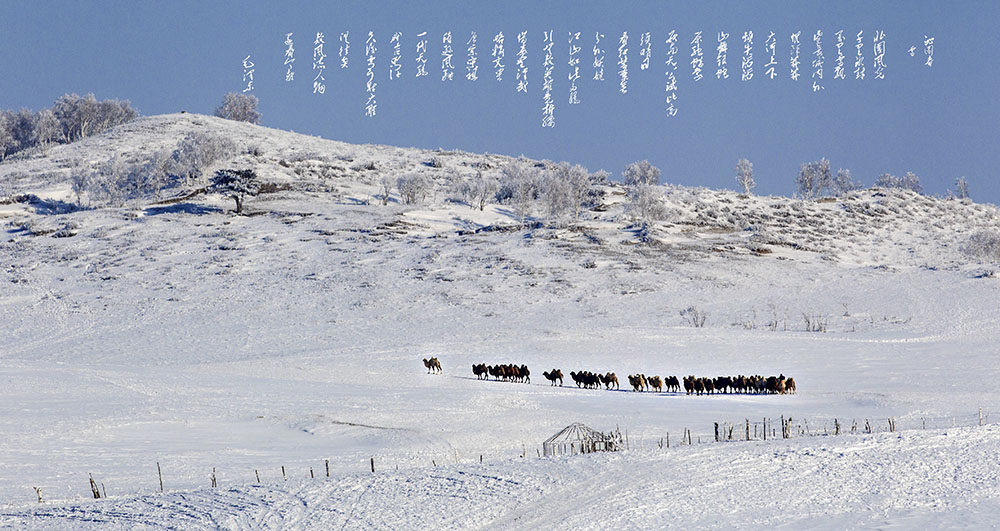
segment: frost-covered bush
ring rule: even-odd
[[[884,188],[888,188],[905,189],[910,190],[919,194],[923,192],[919,177],[911,172],[907,172],[903,177],[897,177],[889,173],[883,173],[875,181],[874,186]]]
[[[969,256],[986,261],[1000,261],[1000,233],[993,231],[982,230],[972,234],[967,242],[962,249]]]
[[[404,203],[409,204],[414,204],[420,202],[430,193],[432,185],[431,181],[425,176],[421,174],[412,173],[401,176],[397,179],[396,186],[399,193]]]
[[[498,203],[512,205],[516,216],[522,220],[531,214],[533,203],[539,197],[542,186],[541,180],[543,176],[540,168],[523,159],[519,159],[509,163],[503,168],[498,189],[495,196]]]
[[[252,124],[260,124],[261,114],[256,110],[259,102],[258,97],[248,94],[230,92],[225,95],[223,102],[215,109],[215,116],[231,120],[251,123]]]

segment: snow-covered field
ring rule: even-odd
[[[489,204],[483,212],[445,200],[448,174],[500,169],[508,157],[337,143],[193,114],[143,118],[108,134],[0,165],[0,177],[39,199],[0,205],[0,527],[238,528],[615,527],[990,527],[1000,493],[1000,434],[993,422],[1000,413],[1000,309],[995,264],[976,263],[960,250],[976,229],[1000,230],[998,211],[992,206],[869,189],[835,201],[818,202],[671,187],[664,191],[670,217],[643,235],[623,216],[621,187],[605,184],[601,207],[572,222],[519,225],[507,205]],[[249,217],[231,215],[232,201],[205,195],[166,205],[132,202],[127,208],[74,210],[67,177],[92,162],[168,149],[192,130],[211,130],[259,151],[221,164],[252,165],[264,180],[288,189],[248,200]],[[799,394],[780,396],[703,396],[625,391],[627,374],[668,375],[779,374],[795,377]],[[543,440],[571,422],[629,433],[629,452],[548,459],[536,457]],[[377,204],[379,176],[422,171],[438,182],[436,193],[422,205]],[[714,443],[713,426],[793,418],[793,439]],[[471,364],[524,363],[532,369],[532,384],[476,380]],[[576,389],[570,371],[616,371],[622,391]],[[694,305],[708,315],[704,329],[689,326],[679,312]],[[567,374],[564,387],[551,387],[541,373],[555,367]],[[108,500],[90,501],[89,474],[107,491]],[[444,374],[426,375],[421,358],[440,358]],[[806,332],[804,316],[824,322],[826,333]],[[831,436],[835,419],[860,433]],[[683,430],[691,429],[695,444],[678,446]],[[158,462],[166,492],[159,493]],[[890,417],[899,431],[886,434]]]

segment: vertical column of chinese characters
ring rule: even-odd
[[[543,32],[544,37],[543,42],[544,46],[543,77],[543,100],[542,127],[554,128],[554,101],[551,94],[553,87],[553,80],[554,58],[552,49],[554,44],[553,37],[553,30]]]
[[[627,93],[628,77],[628,46],[628,36],[627,32],[623,32],[619,40],[620,45],[618,49],[619,55],[618,65],[619,69],[618,72],[620,80],[620,91],[623,95]]]
[[[885,35],[884,30],[877,30],[873,39],[874,47],[873,45],[874,62],[873,66],[875,73],[875,79],[885,80],[884,74],[885,66],[884,57],[886,48]]]
[[[249,55],[244,58],[242,63],[244,72],[243,73],[243,82],[246,83],[246,87],[241,91],[245,93],[253,91],[254,87],[253,82],[255,66],[251,60]]]
[[[568,42],[569,46],[569,58],[568,65],[570,69],[568,79],[570,82],[569,105],[579,104],[577,81],[580,78],[579,71],[580,58],[578,56],[582,48],[579,44],[580,32],[569,32]]]
[[[753,43],[753,31],[745,31],[742,36],[742,40],[744,44],[744,49],[741,64],[741,81],[750,81],[753,77],[753,55],[752,51]]]
[[[477,51],[476,49],[477,45],[477,33],[473,31],[467,43],[467,53],[468,53],[466,66],[467,68],[466,78],[470,81],[476,81],[478,78]]]
[[[396,32],[391,36],[390,44],[393,49],[393,54],[389,66],[389,79],[392,80],[401,78],[401,32]]]
[[[717,79],[728,79],[727,56],[728,46],[727,39],[729,38],[729,34],[724,32],[719,32],[718,36],[717,55]]]
[[[519,45],[519,49],[516,62],[517,68],[516,81],[517,79],[517,86],[516,91],[526,93],[528,84],[527,75],[528,70],[526,62],[527,53],[526,48],[527,31],[523,31],[518,34],[517,38]]]
[[[933,63],[934,43],[934,37],[929,37],[925,35],[924,38],[924,51],[926,59],[924,63],[927,67],[932,67]]]
[[[454,71],[454,67],[452,63],[453,52],[452,43],[452,35],[450,31],[443,33],[442,40],[442,81],[449,81],[453,80]]]
[[[286,83],[294,80],[293,62],[295,61],[294,56],[294,49],[292,37],[293,33],[286,33],[286,38],[284,42],[286,47],[284,64],[287,68],[285,78]]]
[[[865,80],[866,69],[864,61],[863,50],[864,45],[863,42],[863,29],[857,33],[856,40],[856,58],[854,71],[856,80]]]
[[[604,81],[604,70],[605,50],[599,46],[604,35],[599,32],[595,32],[595,43],[593,48],[593,52],[594,62],[593,60],[594,73],[593,80],[598,81]]]
[[[313,84],[313,94],[325,94],[325,79],[324,75],[325,67],[325,59],[326,55],[324,52],[325,37],[322,32],[318,32],[314,40],[313,61],[313,69],[315,73]]]
[[[365,51],[367,67],[366,74],[366,84],[367,100],[365,106],[365,115],[373,118],[376,114],[376,109],[377,105],[375,97],[376,84],[374,75],[376,53],[377,51],[376,40],[372,31],[369,30],[365,45]]]
[[[342,70],[348,68],[349,47],[350,47],[349,35],[349,31],[340,34],[340,43],[339,52],[340,66]]]
[[[418,40],[416,47],[416,57],[415,59],[417,66],[415,77],[423,77],[428,76],[427,67],[427,59],[426,57],[428,41],[426,38],[427,32],[422,32],[417,34]]]
[[[814,70],[812,75],[813,81],[812,87],[814,93],[824,89],[822,84],[823,76],[824,55],[822,49],[821,39],[823,34],[821,30],[817,30],[813,37],[816,48],[813,53],[814,57],[812,64]]]
[[[640,55],[642,58],[640,64],[640,70],[644,71],[648,69],[650,65],[651,51],[651,32],[645,32],[640,35]]]
[[[775,32],[770,31],[765,43],[765,51],[769,56],[769,60],[765,67],[765,75],[772,80],[777,77],[776,68],[777,64],[776,57],[776,41]]]
[[[790,76],[793,81],[797,81],[800,76],[799,70],[800,62],[800,41],[801,31],[799,31],[791,34],[790,70]]]
[[[665,73],[667,80],[665,89],[666,93],[666,116],[671,117],[676,116],[677,112],[675,104],[677,97],[677,82],[676,71],[678,64],[676,59],[678,52],[678,36],[675,30],[671,30],[666,41],[667,47],[666,69]]]
[[[844,67],[846,58],[842,50],[845,43],[844,33],[842,29],[836,32],[837,42],[836,46],[837,52],[837,57],[835,67],[834,79],[846,80],[846,71]]]
[[[703,51],[701,44],[703,39],[701,31],[696,31],[694,37],[690,43],[691,47],[691,56],[692,76],[694,81],[697,82],[703,78],[702,71],[704,66]]]
[[[493,38],[492,62],[495,73],[495,77],[498,82],[502,81],[502,79],[504,68],[504,34],[500,32]]]

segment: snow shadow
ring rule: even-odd
[[[177,213],[184,214],[202,215],[214,213],[221,213],[222,209],[217,207],[193,204],[194,203],[178,203],[176,204],[150,207],[146,208],[144,214],[148,216],[152,216],[164,214],[173,214]]]

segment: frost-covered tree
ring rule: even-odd
[[[753,165],[747,158],[742,158],[737,162],[736,169],[736,180],[743,189],[744,190],[744,194],[749,196],[756,183],[753,177]]]
[[[849,169],[839,169],[834,179],[833,190],[834,195],[841,196],[858,189],[862,187],[861,183],[853,180],[852,175]]]
[[[542,172],[528,160],[519,159],[506,164],[502,170],[499,186],[495,196],[498,203],[512,205],[516,217],[523,221],[531,214],[534,201],[538,198],[541,187]]]
[[[383,206],[387,205],[389,201],[390,194],[393,186],[393,180],[391,176],[387,175],[383,175],[380,179],[380,201]]]
[[[182,180],[186,186],[198,181],[202,177],[212,164],[228,159],[237,153],[236,145],[230,140],[222,136],[201,132],[194,132],[186,135],[172,154],[172,159],[169,166],[169,173],[175,177]]]
[[[36,114],[35,121],[35,135],[37,142],[43,145],[58,141],[61,136],[61,130],[58,120],[50,109],[43,109]]]
[[[261,116],[257,109],[259,101],[257,97],[249,94],[231,92],[226,94],[223,101],[215,110],[215,116],[227,119],[255,124],[259,124]]]
[[[966,199],[970,197],[969,192],[969,186],[966,177],[962,176],[957,179],[955,184],[956,188],[955,197],[959,199]]]
[[[645,160],[629,163],[623,171],[623,181],[626,186],[632,186],[640,184],[653,185],[658,185],[660,181],[661,170]]]
[[[410,173],[399,177],[396,182],[396,187],[404,203],[409,204],[414,204],[423,200],[430,192],[432,187],[432,183],[426,176],[416,173]]]
[[[801,164],[799,173],[796,179],[797,190],[801,198],[810,199],[820,196],[824,190],[834,190],[834,182],[830,167],[829,161],[822,157],[821,160],[814,162]]]
[[[874,183],[874,187],[887,188],[897,188],[900,186],[900,182],[899,178],[895,176],[890,173],[886,172],[879,175],[876,179]]]
[[[11,131],[13,138],[15,149],[18,151],[30,148],[38,144],[38,141],[35,126],[35,116],[30,110],[23,108],[19,111],[12,114],[13,122]]]
[[[247,196],[256,196],[260,191],[260,184],[256,173],[251,169],[236,170],[232,169],[217,170],[212,180],[209,191],[221,194],[236,200],[236,213],[241,215],[243,207],[243,202]]]
[[[496,192],[499,184],[496,178],[491,175],[486,175],[481,171],[477,171],[476,175],[469,183],[469,191],[472,207],[478,207],[479,211],[483,211],[490,198],[495,197]]]
[[[82,207],[82,196],[91,189],[91,173],[86,171],[77,171],[71,175],[71,189],[76,196],[78,205]]]
[[[661,220],[666,217],[666,208],[663,201],[662,191],[660,187],[648,184],[638,184],[629,187],[627,192],[628,202],[626,205],[626,213],[630,215],[634,220],[645,223],[650,223],[654,221]]]
[[[922,193],[922,186],[919,177],[911,172],[907,172],[900,180],[900,188],[906,189],[910,190],[919,194]]]
[[[14,139],[12,131],[13,125],[13,119],[12,114],[8,111],[0,112],[0,161],[4,160],[8,154],[13,153],[15,149]]]
[[[568,166],[567,164],[563,171],[564,177],[568,183],[572,209],[572,214],[574,219],[579,219],[581,210],[587,205],[590,199],[591,185],[591,176],[585,167],[578,165]]]
[[[67,142],[73,142],[89,136],[99,134],[111,128],[131,121],[138,117],[138,111],[131,107],[131,103],[127,100],[110,100],[98,101],[92,93],[82,97],[75,94],[65,94],[58,98],[52,108],[52,112],[60,125],[60,140]]]
[[[548,219],[553,222],[559,223],[571,209],[573,200],[570,186],[564,169],[557,165],[545,172],[542,180],[541,197]]]

